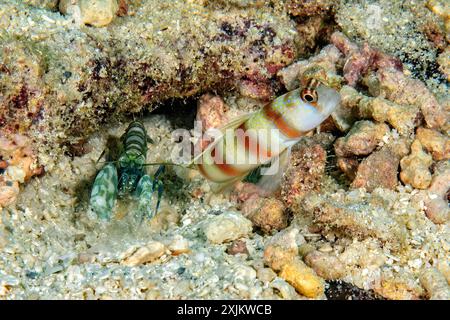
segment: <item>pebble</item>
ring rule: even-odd
[[[450,139],[441,133],[435,130],[419,127],[416,132],[416,137],[427,151],[430,152],[434,160],[438,161],[446,159],[450,159]]]
[[[174,239],[172,241],[168,246],[168,249],[171,251],[172,255],[178,255],[184,253],[188,253],[189,251],[189,241],[181,236],[182,235],[175,235]]]
[[[235,240],[229,245],[226,252],[231,255],[242,254],[249,254],[246,244],[246,242],[242,240]]]
[[[235,240],[246,236],[252,232],[252,225],[251,221],[247,219],[240,214],[236,212],[227,212],[220,215],[212,217],[205,224],[203,229],[204,233],[209,241],[216,244],[220,244],[226,242]]]
[[[255,280],[257,276],[257,272],[251,267],[244,265],[240,264],[242,265],[238,265],[233,268],[234,272],[233,271],[234,276],[234,280],[237,281],[247,282]]]
[[[268,198],[252,197],[244,202],[243,206],[242,211],[253,223],[256,227],[260,228],[263,232],[269,234],[273,231],[280,230],[286,228],[288,224],[288,215],[285,207],[282,201],[274,198]]]
[[[270,286],[275,289],[278,290],[282,298],[285,299],[289,300],[294,299],[297,295],[295,289],[288,283],[284,280],[278,277],[270,283]]]
[[[430,185],[432,177],[429,169],[433,162],[432,157],[427,153],[423,150],[422,145],[419,140],[415,140],[411,146],[411,154],[401,159],[400,164],[401,167],[400,178],[404,184],[411,184],[414,188],[421,189],[426,189]]]
[[[161,243],[156,241],[152,241],[146,245],[137,249],[134,253],[123,261],[123,264],[127,266],[137,266],[146,263],[154,261],[161,257],[165,252],[165,246]]]
[[[59,4],[59,8],[61,13],[66,14],[72,14],[78,11],[81,16],[81,20],[84,24],[93,26],[98,27],[102,27],[107,25],[111,23],[115,17],[117,12],[119,8],[117,0],[61,0]]]
[[[265,282],[270,282],[276,278],[277,276],[275,272],[270,268],[259,268],[257,271],[257,278],[262,281]]]
[[[422,285],[426,290],[429,296],[430,300],[446,300],[446,301],[450,300],[450,287],[445,278],[443,274],[439,272],[436,268],[426,268],[424,272],[420,276],[420,281]]]
[[[346,273],[345,266],[335,255],[318,251],[312,251],[305,256],[305,263],[309,266],[321,277],[328,280],[334,280],[342,278]]]
[[[285,280],[293,286],[300,294],[310,298],[316,298],[324,294],[324,283],[322,279],[316,275],[313,269],[306,266],[298,257],[290,262],[282,266],[279,276]]]

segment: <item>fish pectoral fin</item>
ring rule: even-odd
[[[262,176],[257,184],[260,188],[268,192],[268,193],[272,193],[276,191],[279,187],[284,173],[289,163],[290,156],[291,152],[291,147],[286,149],[276,157],[272,159],[270,167],[261,169]]]

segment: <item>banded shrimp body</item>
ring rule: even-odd
[[[109,220],[112,214],[117,198],[121,199],[127,197],[134,199],[138,202],[138,206],[136,214],[141,221],[144,217],[152,218],[158,210],[163,192],[163,184],[159,179],[165,168],[163,165],[159,166],[153,177],[147,174],[145,170],[148,144],[151,140],[147,135],[144,125],[139,121],[133,121],[129,125],[125,132],[120,139],[119,154],[118,159],[114,160],[107,156],[107,162],[98,173],[93,184],[90,199],[90,208],[96,213],[99,218]],[[156,195],[156,204],[153,205],[153,195]]]

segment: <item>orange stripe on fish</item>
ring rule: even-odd
[[[256,153],[253,147],[251,151],[250,149],[251,141],[252,137],[248,135],[244,137],[244,146],[247,151],[254,152],[254,155],[256,155],[260,157],[260,159],[266,159],[272,157],[272,153],[269,149],[265,149],[264,147],[260,145],[260,142],[258,138],[256,140]],[[244,122],[236,129],[240,129],[245,132],[247,129],[246,122]]]
[[[263,111],[265,116],[275,124],[278,129],[282,132],[282,134],[289,138],[293,139],[301,137],[303,134],[303,132],[291,127],[286,121],[283,117],[283,115],[277,111],[272,108],[272,104],[270,103],[264,107]]]
[[[214,180],[212,178],[207,172],[203,166],[203,165],[204,164],[201,163],[197,164],[197,167],[202,175],[206,178],[210,180]]]
[[[214,165],[223,173],[228,176],[232,176],[232,177],[241,175],[244,172],[242,172],[231,165],[226,163],[221,163],[221,161],[217,161],[216,156],[217,155],[219,160],[221,155],[222,154],[218,153],[216,155],[216,149],[212,149],[211,153],[211,157],[214,159]],[[223,160],[226,161],[226,157],[223,157]]]

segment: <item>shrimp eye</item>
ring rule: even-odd
[[[313,103],[317,102],[317,92],[314,90],[312,90],[307,88],[302,91],[301,96],[302,100],[307,103]]]

